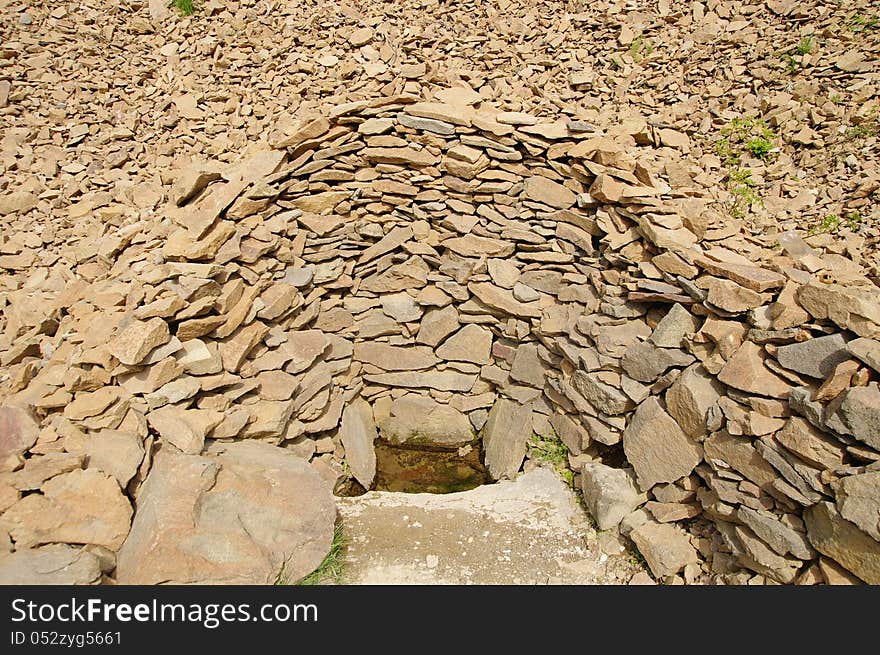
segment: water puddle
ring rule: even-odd
[[[456,450],[427,449],[423,447],[391,445],[380,439],[376,441],[377,474],[374,486],[376,490],[413,493],[448,493],[468,490],[489,482],[488,474],[483,463],[481,443],[477,441]]]

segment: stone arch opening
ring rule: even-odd
[[[23,369],[15,387],[56,432],[97,462],[104,453],[91,436],[110,429],[121,453],[140,462],[112,472],[130,496],[148,504],[150,477],[175,481],[183,468],[211,468],[226,489],[276,468],[280,449],[308,463],[286,464],[289,479],[315,471],[338,491],[393,487],[432,467],[446,482],[422,481],[424,491],[447,491],[510,477],[543,458],[534,435],[560,440],[561,457],[601,529],[619,527],[636,543],[657,578],[675,575],[702,558],[721,571],[740,565],[778,582],[791,582],[829,558],[865,581],[877,582],[877,528],[858,501],[876,487],[878,386],[876,281],[789,236],[783,250],[716,208],[715,196],[687,171],[687,136],[637,118],[600,132],[573,116],[545,118],[497,110],[468,88],[452,87],[427,98],[404,95],[363,100],[327,110],[231,165],[204,164],[178,174],[163,221],[109,228],[96,249],[107,262],[90,302],[107,310],[100,320],[71,303],[57,324],[41,324],[12,359],[31,358],[43,331],[67,335],[54,357],[75,372],[62,378],[56,365]],[[27,507],[6,514],[18,544],[33,538]],[[128,532],[129,502],[119,493],[121,517],[106,542],[117,550]],[[133,536],[163,529],[144,515],[134,517]],[[208,493],[195,473],[188,480],[194,496]]]

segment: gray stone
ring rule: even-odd
[[[475,436],[467,416],[453,407],[439,403],[428,397],[414,394],[407,394],[395,400],[390,406],[390,415],[379,422],[379,429],[383,439],[392,443],[449,448],[457,448],[475,440]]]
[[[455,126],[449,123],[433,119],[413,116],[400,112],[397,116],[398,122],[407,127],[414,129],[428,131],[443,136],[449,136],[455,133]]]
[[[760,538],[765,542],[778,554],[782,556],[789,554],[804,560],[812,559],[816,554],[810,545],[805,534],[798,532],[781,522],[773,515],[765,511],[760,511],[741,505],[737,510],[737,518],[750,528]]]
[[[586,504],[591,514],[595,519],[600,530],[606,530],[616,527],[622,519],[642,504],[647,501],[647,494],[640,492],[636,483],[633,469],[616,469],[597,462],[589,462],[583,465],[581,472],[581,486]]]
[[[577,370],[572,379],[575,389],[600,412],[612,416],[622,414],[633,408],[634,404],[622,391],[602,381],[596,373],[587,373]]]
[[[513,478],[521,466],[526,454],[528,440],[531,435],[531,410],[511,400],[500,398],[495,403],[491,410],[482,434],[486,465],[492,478],[496,480],[504,478]]]
[[[789,404],[791,412],[799,414],[805,418],[813,425],[821,429],[825,429],[824,422],[824,407],[823,403],[811,400],[814,390],[806,386],[804,387],[793,387],[789,395]]]
[[[510,377],[514,380],[518,381],[536,388],[543,389],[545,380],[545,371],[544,366],[538,354],[538,346],[534,344],[522,344],[517,347],[514,357],[510,372]]]
[[[648,342],[643,342],[627,349],[621,363],[622,367],[630,377],[641,382],[651,383],[656,380],[671,367],[682,367],[687,366],[694,362],[694,357],[678,349],[659,348]]]
[[[377,431],[374,422],[373,413],[369,403],[361,398],[357,398],[349,403],[343,411],[339,432],[345,452],[345,460],[351,470],[353,476],[364,488],[368,489],[372,486],[376,472],[376,456],[374,448],[374,442],[377,437]]]
[[[849,390],[838,409],[837,414],[851,435],[875,449],[880,450],[880,390],[876,384],[865,387],[856,387]]]
[[[821,502],[805,510],[804,516],[810,541],[818,551],[834,560],[868,584],[880,584],[880,542],[863,532],[855,525],[841,516],[831,502]]]
[[[630,536],[647,562],[650,569],[655,577],[660,578],[676,574],[689,564],[698,563],[697,553],[685,532],[673,524],[648,522],[630,531]]]
[[[513,286],[512,291],[515,299],[521,302],[531,302],[539,300],[541,296],[539,292],[528,286],[521,283],[518,283]]]
[[[284,449],[258,442],[212,443],[208,450],[210,456],[185,455],[162,450],[158,454],[138,496],[138,510],[130,533],[118,554],[116,577],[119,584],[271,584],[280,580],[293,584],[318,567],[330,549],[336,512],[334,499],[327,483],[302,459]]]
[[[640,488],[646,491],[659,482],[673,482],[690,474],[702,458],[703,452],[701,445],[691,439],[663,409],[655,397],[650,397],[637,408],[623,434],[623,444],[627,459],[635,470]]]
[[[700,320],[681,305],[676,303],[656,326],[649,339],[654,345],[664,348],[680,348],[685,336],[696,332],[700,325]]]
[[[299,288],[305,287],[311,283],[315,272],[315,267],[312,265],[308,265],[301,268],[289,268],[285,271],[285,275],[282,279],[283,282],[292,286]]]
[[[779,346],[776,352],[776,360],[785,368],[815,378],[826,378],[832,373],[837,365],[850,357],[850,353],[847,349],[847,341],[843,334],[837,333],[832,335],[816,338],[787,345]]]

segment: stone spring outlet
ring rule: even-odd
[[[744,230],[696,182],[667,174],[683,161],[669,130],[632,119],[603,134],[572,118],[547,119],[494,109],[468,89],[453,86],[429,102],[411,96],[383,97],[335,107],[231,166],[205,164],[179,174],[162,219],[109,225],[95,248],[108,266],[89,288],[75,289],[53,328],[64,341],[15,393],[16,453],[34,448],[38,428],[52,427],[65,441],[65,472],[39,493],[16,500],[1,516],[18,549],[48,543],[95,544],[112,553],[119,581],[271,581],[282,567],[295,578],[316,567],[333,526],[316,518],[328,510],[314,479],[338,488],[350,478],[368,490],[392,469],[382,467],[389,450],[445,452],[462,485],[517,476],[533,434],[559,436],[589,508],[602,529],[618,527],[635,541],[656,577],[671,577],[698,560],[720,575],[743,567],[775,581],[789,583],[822,567],[867,582],[880,582],[877,506],[880,313],[875,283],[855,271],[829,281],[820,251],[794,257]],[[58,528],[40,521],[86,492],[77,478],[87,454],[110,512],[96,525],[73,509]],[[264,524],[279,519],[254,489],[286,484],[285,504],[298,507],[289,543],[266,531]],[[241,531],[227,520],[179,522],[165,516],[171,497],[188,517],[210,497],[217,520],[251,507],[266,520]],[[257,551],[254,562],[225,571],[211,557],[183,558],[178,543],[228,543],[236,563]],[[397,461],[399,473],[379,483],[387,489],[413,469]],[[22,473],[39,474],[34,449]],[[75,380],[62,379],[58,366],[77,370]],[[218,489],[233,495],[240,507],[224,504]]]

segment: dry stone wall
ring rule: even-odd
[[[688,164],[677,144],[687,136],[634,119],[603,130],[576,120],[498,111],[468,88],[452,86],[428,98],[406,95],[353,102],[312,117],[231,165],[205,163],[175,174],[167,208],[150,218],[110,216],[75,277],[54,270],[50,279],[26,280],[5,293],[3,366],[9,372],[0,417],[0,549],[0,580],[20,581],[23,569],[44,581],[43,561],[66,561],[72,582],[96,582],[103,573],[130,582],[270,581],[281,573],[299,578],[319,563],[332,535],[329,490],[350,475],[368,489],[376,479],[375,439],[457,449],[480,438],[491,478],[512,478],[525,465],[531,435],[558,435],[598,527],[628,534],[657,578],[673,581],[880,582],[880,304],[876,277],[867,277],[869,258],[858,249],[813,248],[791,233],[782,246],[730,219],[698,181],[668,175]],[[212,542],[234,543],[235,562],[223,570]],[[275,499],[264,491],[279,484],[301,492]],[[245,513],[254,520],[239,529],[231,518]]]

